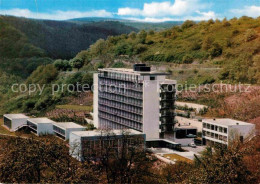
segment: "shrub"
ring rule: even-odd
[[[125,64],[123,62],[119,61],[120,62],[116,62],[110,67],[115,68],[124,68],[125,66]]]
[[[257,35],[256,31],[252,29],[248,29],[245,34],[245,41],[248,42],[254,40],[257,36]]]
[[[137,44],[134,48],[134,54],[139,54],[147,50],[147,46],[146,46],[142,44]]]
[[[193,62],[193,57],[190,55],[188,54],[184,56],[182,60],[182,63],[189,64]]]
[[[186,20],[182,25],[181,27],[182,29],[186,29],[191,27],[197,24],[195,22],[190,20]]]
[[[214,43],[213,46],[209,51],[210,51],[210,55],[213,57],[216,57],[221,55],[222,53],[222,48],[218,43]]]

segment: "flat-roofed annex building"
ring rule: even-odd
[[[86,130],[86,128],[80,125],[73,122],[56,122],[58,123],[53,123],[53,130],[54,134],[55,134],[60,137],[66,140],[68,140],[71,132],[74,131],[82,131]]]
[[[119,68],[109,68],[99,69],[98,73],[94,74],[94,123],[95,127],[100,128],[123,129],[133,129],[142,132],[146,134],[147,139],[165,138],[173,136],[174,126],[175,109],[174,105],[176,93],[176,80],[167,80],[166,77],[169,74],[164,72],[150,71],[150,67],[145,66],[145,64],[135,64],[133,69]]]
[[[146,137],[145,134],[135,130],[129,129],[125,130],[120,130],[104,131],[100,130],[88,131],[75,131],[71,132],[69,141],[70,149],[70,155],[80,161],[84,161],[88,158],[98,158],[102,156],[104,149],[108,149],[113,152],[116,151],[120,152],[123,144],[127,144],[127,148],[131,147],[138,147],[138,149],[144,150]]]
[[[44,118],[31,118],[27,119],[27,126],[34,132],[39,136],[42,135],[51,134],[55,133],[53,131],[53,123],[55,123],[55,122],[47,118],[43,117]]]
[[[242,141],[245,139],[252,137],[255,135],[255,125],[250,123],[240,121],[226,118],[222,118],[224,119],[202,119],[203,125],[202,131],[203,143],[208,145],[212,144],[216,144],[216,143],[228,145],[230,141],[231,141],[238,138]]]
[[[4,126],[8,128],[11,131],[17,131],[15,130],[20,129],[18,128],[27,124],[27,120],[29,117],[23,114],[4,114],[3,118],[4,120]]]

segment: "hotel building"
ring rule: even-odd
[[[99,69],[98,73],[94,74],[94,124],[96,128],[128,129],[133,129],[145,133],[147,139],[152,139],[165,138],[173,136],[174,127],[175,107],[174,105],[176,93],[176,81],[166,79],[167,73],[161,72],[151,71],[151,69],[144,64],[134,64],[133,69],[119,68],[109,68]]]
[[[255,125],[253,124],[240,121],[231,119],[204,119],[202,120],[203,124],[202,133],[203,143],[207,145],[210,145],[218,143],[228,145],[230,141],[231,141],[238,138],[238,139],[242,141],[255,135]]]

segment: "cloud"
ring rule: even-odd
[[[119,8],[117,14],[121,16],[136,16],[151,17],[155,18],[158,17],[173,16],[177,16],[190,15],[195,12],[206,8],[211,5],[204,3],[200,3],[199,0],[176,0],[174,1],[176,2],[172,3],[170,1],[160,2],[144,3],[143,9],[138,9],[126,7],[124,8]]]
[[[148,17],[142,18],[130,17],[126,17],[126,19],[135,21],[144,22],[158,22],[175,21],[181,21],[190,20],[199,21],[212,19],[216,19],[217,17],[217,16],[214,11],[204,12],[197,11],[195,15],[194,13],[194,16],[184,16],[176,18],[166,17],[158,18]]]
[[[252,17],[256,17],[260,16],[260,6],[247,6],[243,7],[243,9],[233,9],[229,11],[237,16],[243,16],[243,15]]]
[[[8,10],[0,10],[0,14],[5,15],[11,15],[20,17],[33,18],[42,19],[61,20],[66,20],[75,18],[86,17],[111,17],[114,15],[110,12],[105,11],[107,10],[95,10],[83,12],[77,11],[55,11],[48,13],[41,13],[33,12],[27,9],[10,9]]]

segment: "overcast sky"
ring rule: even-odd
[[[150,1],[152,0],[0,0],[0,14],[5,15],[11,15],[30,18],[61,20],[84,17],[104,17],[119,18],[137,20],[155,22],[178,20],[185,20],[187,19],[198,20],[218,19],[238,17],[245,15],[253,17],[257,17],[260,16],[260,0],[174,0],[170,1],[158,0]]]

